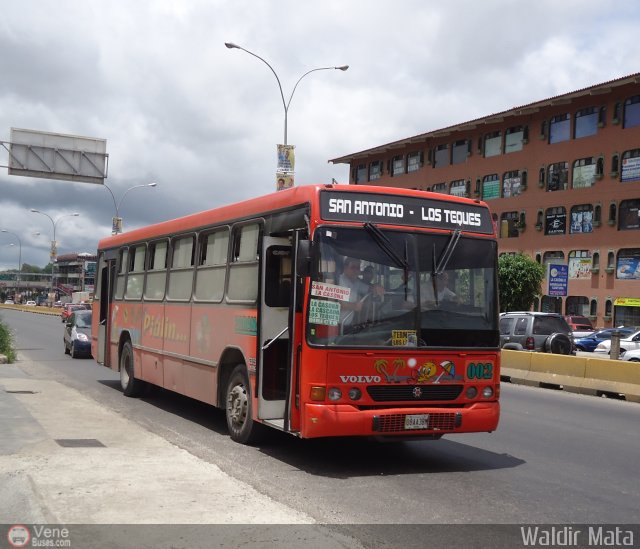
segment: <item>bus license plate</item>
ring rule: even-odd
[[[417,415],[405,415],[405,430],[418,429],[428,429],[429,423],[429,414],[421,414]]]

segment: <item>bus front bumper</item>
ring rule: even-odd
[[[383,409],[374,409],[362,410],[347,404],[306,404],[301,437],[308,438],[343,436],[385,436],[420,437],[469,432],[492,432],[498,427],[500,411],[499,401],[476,403],[455,408],[425,407],[415,408],[391,407]]]

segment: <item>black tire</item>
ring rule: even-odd
[[[630,357],[629,362],[640,362],[640,358],[631,358]]]
[[[252,416],[251,390],[245,365],[239,364],[233,370],[228,382],[225,394],[225,412],[227,424],[231,439],[242,444],[251,444],[257,442],[261,437],[261,426],[253,421]]]
[[[123,345],[119,361],[120,371],[120,382],[124,395],[130,397],[137,397],[142,391],[144,382],[134,377],[134,360],[133,349],[129,340]]]
[[[550,335],[546,340],[544,346],[546,352],[555,354],[570,355],[573,351],[572,347],[573,347],[571,340],[567,334],[558,332]]]

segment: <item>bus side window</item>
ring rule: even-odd
[[[291,253],[291,248],[288,246],[270,246],[267,251],[266,263],[265,290],[265,302],[268,307],[290,307],[291,283],[292,272]]]

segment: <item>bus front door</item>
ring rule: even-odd
[[[98,340],[97,345],[98,353],[97,362],[106,366],[111,367],[110,354],[110,346],[111,318],[110,311],[115,289],[116,271],[116,259],[104,256],[99,260],[100,278],[100,312],[98,328]]]
[[[289,238],[265,236],[263,240],[262,283],[259,323],[258,397],[258,417],[279,428],[286,429],[288,425],[286,414],[286,403],[288,396],[289,378],[291,374],[291,314],[293,270],[292,257],[292,248]]]

